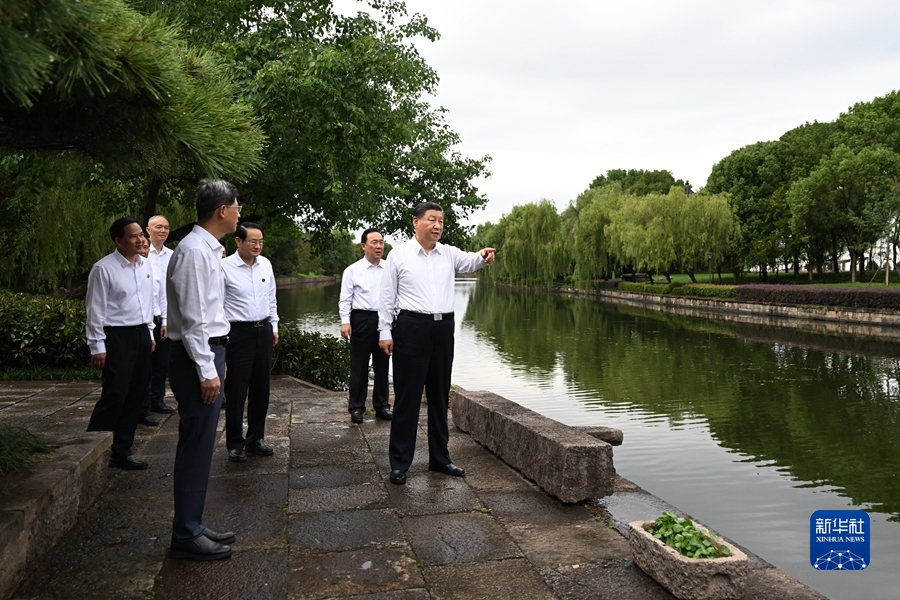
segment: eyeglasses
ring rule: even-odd
[[[262,247],[264,244],[264,240],[245,240],[244,242],[248,245],[250,246],[257,247]]]
[[[225,205],[226,208],[230,208],[234,209],[240,214],[243,207],[244,206],[239,204],[237,205]]]

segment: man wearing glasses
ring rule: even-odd
[[[203,179],[199,183],[196,205],[198,223],[176,248],[170,260],[167,273],[168,333],[171,340],[169,374],[170,385],[178,403],[179,433],[173,472],[174,512],[170,559],[212,560],[230,557],[235,536],[232,532],[217,533],[205,527],[202,520],[222,398],[221,389],[225,366],[225,348],[230,328],[224,309],[224,278],[221,259],[223,248],[218,240],[236,230],[241,208],[236,187],[227,181]]]
[[[225,279],[225,315],[231,326],[229,345],[226,355],[227,374],[224,390],[226,402],[226,440],[229,460],[233,462],[246,462],[246,451],[261,456],[271,456],[275,450],[263,440],[270,393],[270,374],[274,347],[278,342],[278,321],[275,278],[270,261],[261,255],[264,242],[262,229],[256,223],[244,222],[237,227],[235,238],[237,250],[222,261]],[[245,401],[247,405],[247,433],[243,436],[243,417]]]

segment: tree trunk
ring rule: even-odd
[[[849,249],[850,259],[851,282],[857,282],[857,259],[858,257],[855,250]]]
[[[768,282],[768,273],[767,266],[765,265],[760,265],[760,280],[763,284]]]
[[[160,189],[164,181],[158,177],[153,177],[150,182],[148,187],[146,200],[144,210],[144,217],[143,226],[146,227],[151,217],[156,216],[157,201]]]
[[[669,284],[671,283],[671,279],[670,275],[668,271],[665,271],[663,274]]]
[[[690,269],[686,271],[692,283],[697,283],[697,282],[693,269]]]

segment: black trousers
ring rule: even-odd
[[[156,322],[154,329],[154,339],[156,342],[156,348],[152,355],[152,373],[150,383],[150,393],[149,397],[150,403],[145,406],[145,410],[149,411],[152,406],[157,406],[164,403],[165,389],[165,384],[168,372],[170,345],[171,341],[167,338],[166,340],[161,339],[161,322]]]
[[[412,464],[423,388],[427,397],[429,466],[441,467],[452,462],[447,448],[449,437],[447,416],[454,346],[455,319],[449,319],[438,321],[420,320],[401,313],[396,319],[392,332],[394,343],[393,355],[395,400],[389,447],[389,457],[392,470],[407,471]]]
[[[368,390],[368,367],[371,356],[374,374],[374,384],[372,404],[375,409],[389,407],[388,371],[390,358],[379,348],[378,316],[377,312],[372,311],[352,310],[350,316],[351,333],[350,342],[350,369],[348,410],[364,409]]]
[[[248,443],[263,439],[270,395],[270,380],[273,350],[273,327],[267,320],[261,327],[255,327],[251,324],[232,324],[226,356],[227,368],[224,389],[226,404],[226,439],[228,451],[242,448]],[[246,438],[243,434],[243,418],[245,402],[247,406],[247,421],[248,427]]]
[[[104,327],[107,356],[102,374],[102,390],[100,399],[95,406],[86,431],[109,431],[113,432],[112,456],[124,459],[132,454],[131,449],[143,401],[147,393],[151,369],[151,342],[147,325],[139,325],[132,327]]]
[[[173,341],[171,345],[169,372],[169,382],[178,404],[179,422],[179,433],[173,472],[174,502],[173,539],[186,542],[196,539],[205,529],[202,520],[222,398],[221,392],[213,404],[204,404],[201,399],[200,379],[195,362],[191,359],[181,341]],[[225,360],[225,346],[211,345],[210,349],[215,353],[215,366],[220,381],[224,380]]]

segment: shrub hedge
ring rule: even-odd
[[[838,287],[797,285],[749,284],[736,287],[736,297],[738,301],[757,302],[785,305],[815,305],[849,307],[869,309],[900,309],[900,290],[894,288],[876,287]]]
[[[734,299],[736,296],[735,290],[738,286],[694,283],[675,285],[668,293],[678,296],[686,296],[721,299]]]
[[[83,301],[10,292],[0,290],[0,364],[3,368],[2,379],[71,378],[99,378],[99,372],[89,368],[90,356],[85,337],[86,312]],[[323,387],[336,390],[346,390],[349,378],[349,344],[341,339],[305,331],[285,324],[280,329],[280,340],[273,359],[273,373],[288,374]]]
[[[33,369],[44,367],[66,368],[83,367],[90,361],[85,335],[85,307],[83,301],[0,291],[0,362],[4,367]]]
[[[666,293],[667,286],[658,285],[646,283],[636,283],[625,281],[620,281],[616,289],[619,291],[652,294],[660,295]]]
[[[279,327],[279,342],[275,349],[273,361],[273,373],[291,375],[322,387],[334,390],[348,390],[350,365],[349,344],[346,340],[303,330],[298,327],[287,324]]]

